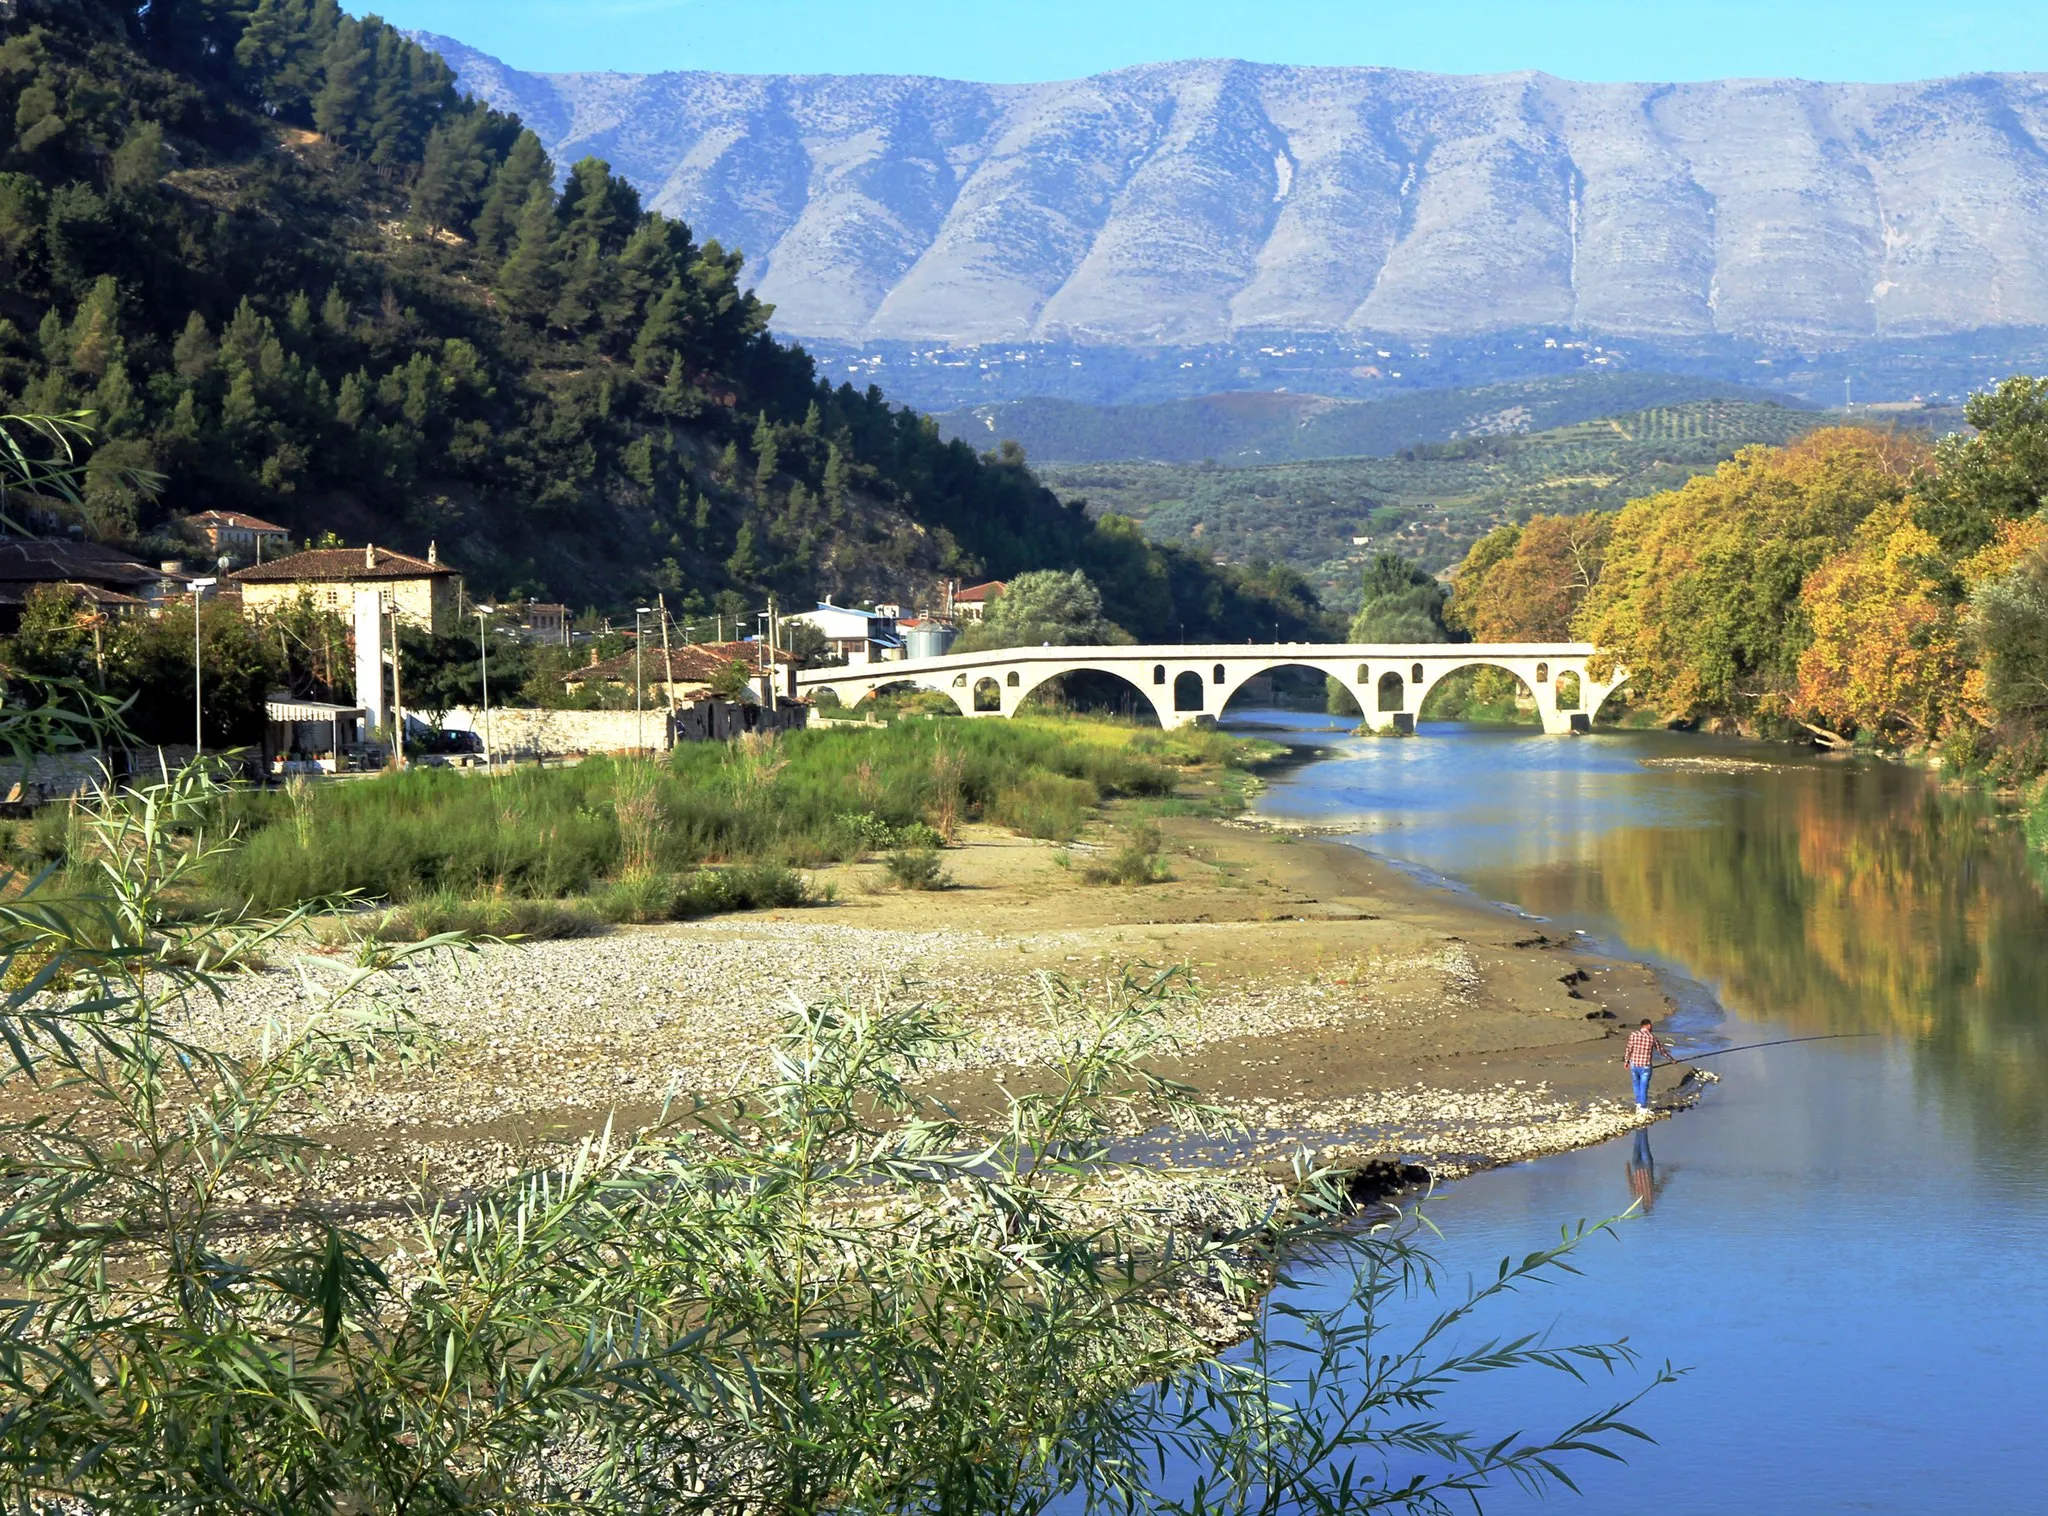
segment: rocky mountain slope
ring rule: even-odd
[[[744,248],[785,333],[838,340],[1212,344],[1259,332],[1437,337],[1547,328],[1676,341],[1720,337],[1796,346],[2048,324],[2048,75],[1991,75],[1915,84],[1839,85],[1760,79],[1672,85],[1576,83],[1533,73],[1482,77],[1203,61],[1141,67],[1071,82],[1002,87],[918,77],[523,74],[448,39],[431,38],[469,89],[531,122],[560,163],[596,153],[702,235]]]

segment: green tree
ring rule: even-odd
[[[1936,447],[1932,469],[1915,481],[1915,523],[1933,535],[1944,552],[1956,560],[1989,546],[2002,522],[2039,513],[2048,502],[2048,377],[2016,376],[1989,393],[1972,394],[1964,410],[1972,432],[1951,434]]]
[[[982,621],[966,628],[955,647],[960,651],[1036,645],[1099,645],[1131,642],[1129,633],[1105,619],[1102,596],[1086,575],[1077,571],[1036,571],[1018,575],[988,608]]]
[[[1362,605],[1348,630],[1351,642],[1402,644],[1447,642],[1452,639],[1444,619],[1448,596],[1445,587],[1418,566],[1392,552],[1380,552],[1365,571]]]

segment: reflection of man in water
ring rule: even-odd
[[[1626,1170],[1630,1190],[1636,1205],[1646,1214],[1653,1210],[1661,1185],[1657,1178],[1654,1159],[1651,1151],[1647,1126],[1636,1129],[1632,1151]]]

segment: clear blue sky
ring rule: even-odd
[[[1066,78],[1141,62],[1196,57],[1237,57],[1297,64],[1369,64],[1465,73],[1537,69],[1580,80],[1663,80],[1779,75],[1857,81],[1917,79],[1977,71],[2048,70],[2048,0],[1774,0],[1246,0],[388,0],[374,9],[396,24],[444,33],[526,69],[652,71],[689,68],[752,72],[893,72],[1000,81]]]

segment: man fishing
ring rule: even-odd
[[[1625,1064],[1632,1076],[1636,1108],[1642,1110],[1649,1109],[1649,1091],[1653,1064],[1660,1053],[1666,1061],[1674,1064],[1678,1062],[1655,1034],[1652,1020],[1646,1017],[1628,1038],[1625,1047]]]

